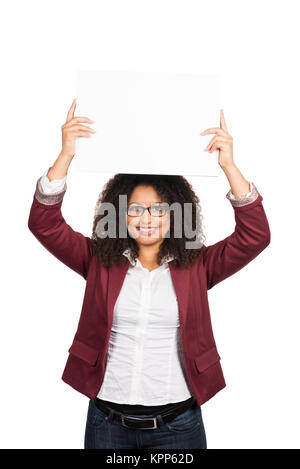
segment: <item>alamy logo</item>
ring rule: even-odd
[[[98,238],[128,238],[128,230],[130,233],[130,237],[136,237],[140,236],[135,227],[139,224],[140,216],[126,217],[128,208],[127,199],[127,195],[119,194],[118,211],[113,203],[109,202],[104,202],[100,203],[95,212],[95,216],[101,216],[97,223],[95,231]],[[192,229],[193,213],[193,203],[184,203],[184,208],[180,203],[175,202],[170,205],[164,201],[163,205],[164,209],[163,216],[156,216],[150,217],[155,227],[161,226],[168,227],[163,237],[170,238],[171,217],[170,216],[173,211],[173,238],[185,238],[186,249],[197,249],[201,247],[203,243],[198,239],[198,235],[201,229],[199,217],[195,217],[196,227]],[[161,235],[158,229],[153,232],[152,238],[159,238]]]

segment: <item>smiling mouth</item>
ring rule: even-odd
[[[141,227],[136,227],[137,230],[142,234],[148,235],[149,236],[153,234],[158,228],[158,227],[145,228]]]

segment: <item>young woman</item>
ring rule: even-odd
[[[37,181],[28,222],[29,229],[45,248],[86,280],[86,288],[79,323],[62,377],[65,382],[89,398],[89,402],[85,432],[85,448],[123,449],[127,448],[172,449],[207,448],[206,437],[200,406],[226,386],[212,330],[207,294],[207,290],[236,272],[253,260],[270,242],[270,230],[262,203],[262,197],[255,185],[244,178],[233,160],[233,143],[226,126],[222,110],[219,128],[206,129],[202,134],[216,134],[206,148],[208,152],[219,149],[219,164],[228,179],[231,188],[226,195],[234,210],[236,224],[233,234],[215,244],[205,247],[201,222],[202,218],[199,200],[188,181],[183,176],[117,174],[106,183],[96,205],[91,238],[73,230],[63,219],[61,208],[66,188],[67,171],[75,153],[75,141],[77,137],[90,137],[95,130],[79,122],[94,123],[88,117],[74,117],[76,103],[74,99],[62,129],[62,150],[55,162]],[[192,235],[186,233],[188,224]]]

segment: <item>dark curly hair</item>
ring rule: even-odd
[[[182,217],[182,236],[179,238],[174,238],[174,213],[170,209],[170,226],[169,237],[165,237],[160,246],[157,262],[160,266],[164,257],[170,255],[174,256],[174,266],[187,266],[192,264],[202,254],[205,237],[202,227],[202,220],[203,218],[198,196],[195,193],[191,185],[183,176],[177,175],[130,174],[118,173],[108,180],[98,198],[95,208],[92,233],[92,241],[93,251],[98,261],[108,269],[113,265],[120,265],[126,263],[126,257],[122,254],[125,249],[129,248],[133,259],[136,260],[139,254],[139,247],[136,241],[128,233],[126,238],[118,237],[119,227],[119,195],[127,195],[127,201],[136,186],[152,186],[160,196],[163,202],[167,202],[170,205],[176,202],[180,204],[183,212],[184,207],[184,203],[191,203],[192,230],[196,230],[194,238],[186,238],[184,230],[184,217]],[[116,237],[112,238],[108,236],[105,238],[98,237],[96,230],[97,225],[100,219],[106,215],[99,213],[99,207],[104,203],[108,202],[114,206],[116,211]],[[199,243],[200,248],[185,249],[185,241]]]

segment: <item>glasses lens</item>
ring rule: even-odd
[[[151,206],[150,211],[152,216],[155,216],[160,217],[165,215],[166,213],[166,207],[167,206],[159,204],[161,205],[155,205]]]
[[[127,208],[127,212],[129,216],[139,216],[143,213],[144,207],[137,205],[132,205]]]

